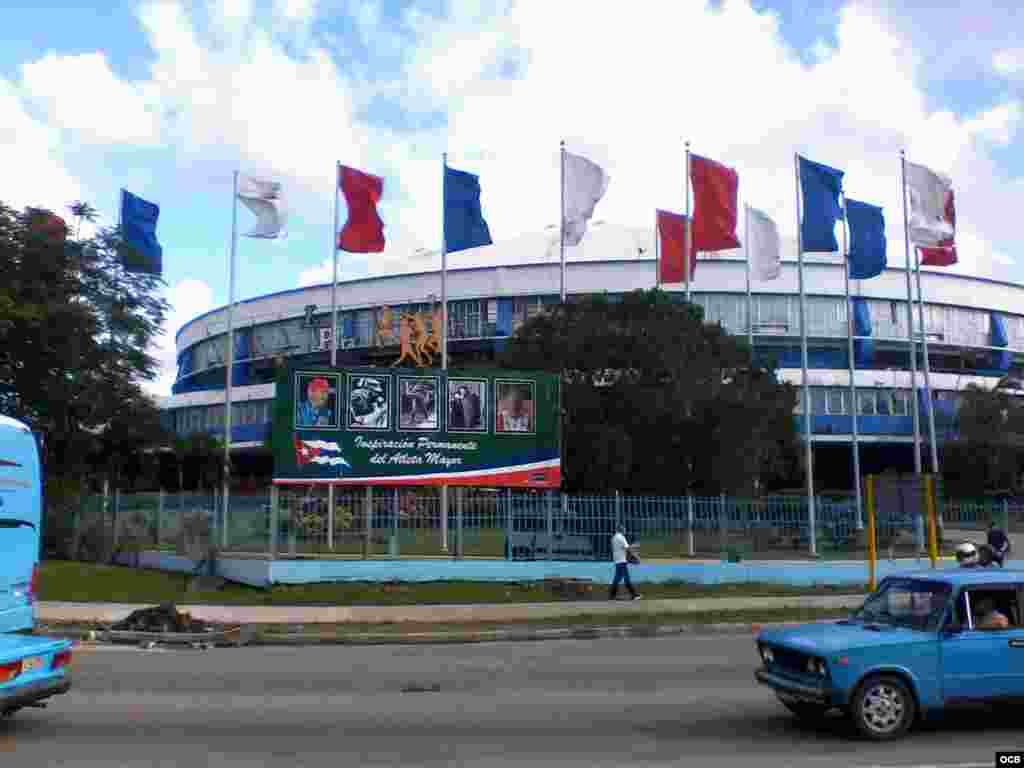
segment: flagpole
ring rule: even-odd
[[[235,170],[233,176],[232,225],[231,244],[229,260],[229,299],[227,317],[228,339],[226,378],[225,427],[224,453],[223,504],[221,539],[223,549],[228,546],[228,521],[230,478],[230,454],[232,414],[232,385],[234,357],[234,338],[233,315],[235,296],[235,272],[237,245],[237,214],[238,182],[239,172]]]
[[[447,372],[448,362],[448,317],[446,273],[447,265],[447,242],[446,219],[447,181],[447,152],[443,152],[442,157],[442,238],[441,259],[442,263],[441,278],[441,318],[442,322],[441,335],[442,370]],[[447,483],[441,483],[441,548],[443,552],[448,552],[448,524],[449,500]]]
[[[798,272],[800,307],[801,356],[802,368],[803,412],[806,471],[806,483],[808,503],[809,543],[811,556],[816,556],[816,522],[814,498],[812,434],[811,425],[811,406],[808,382],[808,350],[805,313],[804,262],[802,246],[799,156],[796,152],[794,156],[796,188],[797,234],[798,256]]]
[[[655,208],[654,245],[655,243],[655,260],[656,282],[656,288],[660,289],[661,284],[660,277],[660,235],[658,225],[658,210]]]
[[[915,474],[920,475],[922,471],[922,459],[921,454],[917,378],[916,347],[914,339],[913,318],[913,300],[912,291],[909,228],[905,162],[905,152],[901,149],[900,154],[904,229],[905,255],[906,259],[905,268],[907,292],[907,306],[908,338],[912,379],[911,384]]]
[[[851,408],[853,467],[853,478],[856,506],[856,530],[863,530],[862,514],[862,502],[860,480],[860,461],[859,448],[858,405],[855,382],[855,366],[854,321],[850,297],[850,267],[847,228],[848,221],[846,196],[844,192],[843,200],[842,243],[844,266],[844,279],[847,320],[847,330],[849,373],[849,391],[851,399]]]
[[[690,208],[690,141],[685,141],[685,190],[686,212],[687,217],[685,234],[684,271],[686,286],[685,292],[686,300],[689,304],[691,296],[691,288],[690,284],[691,280],[690,270],[692,241],[692,220]]]
[[[330,358],[330,364],[333,368],[337,362],[337,303],[336,298],[338,263],[338,237],[339,215],[338,188],[340,181],[340,172],[341,166],[340,162],[336,161],[336,171],[333,185],[334,207],[333,227],[331,240],[332,248],[333,272],[331,294],[331,326],[330,341],[331,345]]]
[[[921,329],[923,352],[923,367],[926,396],[925,398],[929,432],[931,469],[933,475],[937,475],[939,470],[932,392],[930,385],[930,370],[929,351],[927,335],[923,312],[923,295],[921,277],[921,261],[919,249],[915,249],[916,257],[916,276],[918,297],[919,325]]]
[[[746,278],[747,310],[746,315],[748,331],[748,341],[751,351],[751,361],[753,364],[753,356],[754,342],[752,312],[751,271],[750,264],[749,231],[749,213],[750,209],[749,205],[745,204],[744,211],[744,238],[743,245],[746,258]]]
[[[560,209],[561,213],[560,220],[560,301],[564,304],[566,300],[566,290],[565,286],[566,276],[565,249],[565,143],[563,139],[560,142],[560,178],[561,198]]]

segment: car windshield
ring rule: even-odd
[[[933,629],[937,627],[949,602],[951,587],[947,583],[913,579],[886,579],[877,590],[851,618],[868,623],[889,624],[923,630]]]

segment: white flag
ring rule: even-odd
[[[257,218],[256,227],[245,236],[249,237],[274,238],[282,236],[287,217],[282,191],[282,185],[277,182],[247,176],[240,174],[238,180],[238,197]]]
[[[765,281],[777,279],[781,275],[780,238],[776,224],[767,214],[757,209],[747,206],[747,220],[746,247],[752,275],[756,280]]]
[[[951,178],[932,171],[927,167],[907,162],[905,165],[907,192],[909,199],[909,211],[908,220],[910,241],[916,245],[928,247],[938,245],[954,236],[953,224],[946,220],[945,212],[947,196],[951,188]]]
[[[587,223],[593,215],[596,205],[606,192],[610,179],[601,167],[588,159],[565,152],[564,158],[564,244],[570,246],[578,245],[585,234]]]

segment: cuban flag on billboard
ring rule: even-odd
[[[310,464],[316,464],[332,466],[338,466],[341,473],[346,468],[351,469],[351,465],[342,455],[339,442],[318,440],[304,440],[296,436],[293,441],[296,453],[296,463],[300,467]]]

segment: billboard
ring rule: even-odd
[[[464,485],[551,488],[560,487],[560,380],[556,374],[489,369],[456,369],[300,366],[291,363],[278,378],[273,429],[274,479],[275,484]]]

